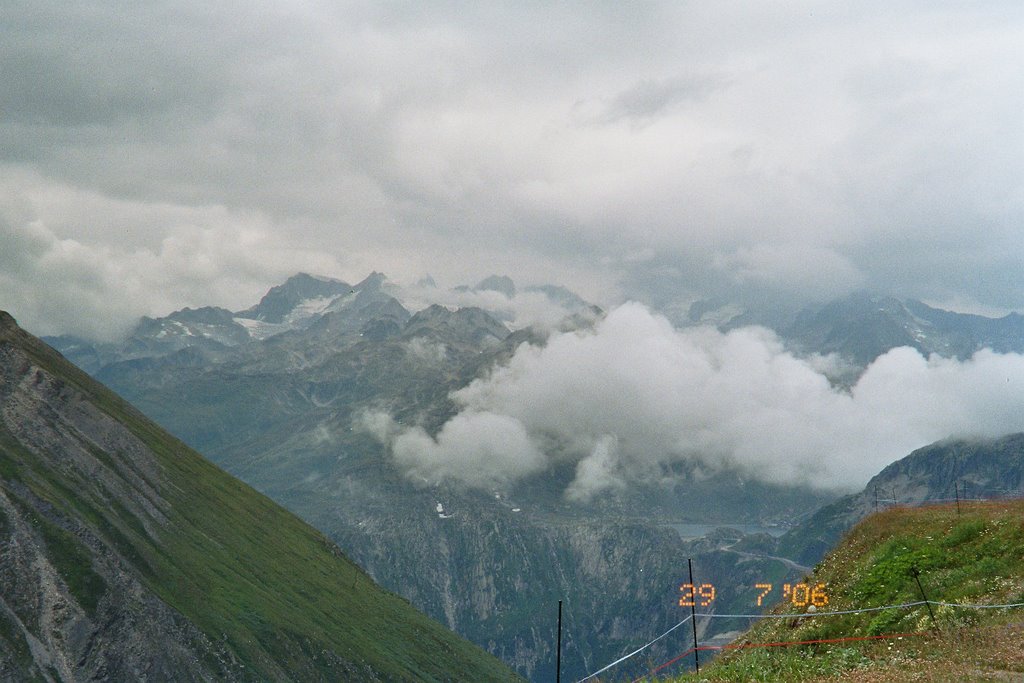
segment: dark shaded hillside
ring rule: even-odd
[[[0,311],[0,680],[98,680],[505,681],[518,679],[504,665],[378,587],[319,532],[203,459],[16,325],[10,316]]]
[[[576,680],[620,656],[680,621],[679,584],[685,581],[688,557],[701,577],[728,585],[751,584],[766,577],[780,581],[796,581],[801,574],[779,560],[735,549],[736,539],[681,541],[673,530],[644,523],[613,520],[543,521],[520,514],[497,514],[483,506],[466,509],[460,506],[449,519],[425,516],[368,517],[356,524],[321,519],[324,529],[344,547],[353,547],[353,557],[382,583],[400,592],[430,614],[438,614],[455,629],[465,632],[535,682],[554,681],[555,610],[559,599],[564,599],[563,680]],[[724,594],[715,606],[724,611],[740,609],[740,598]],[[736,625],[706,622],[700,628],[710,636]],[[665,643],[652,648],[652,655],[666,655]]]

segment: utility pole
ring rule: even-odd
[[[560,664],[561,658],[562,622],[562,602],[561,598],[558,602],[557,640],[556,653],[556,683],[560,683],[561,677],[560,679],[561,668]]]
[[[933,611],[931,607],[931,604],[924,590],[919,578],[919,571],[916,566],[912,566],[910,570],[911,575],[913,576],[918,586],[919,590],[926,605],[929,614],[933,629],[938,631]]]
[[[689,578],[691,589],[691,619],[693,635],[695,672],[699,675],[699,659],[698,654],[697,627],[695,613],[695,609],[697,598],[697,592],[693,577],[692,562],[692,558],[688,559]]]

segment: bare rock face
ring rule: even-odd
[[[5,518],[0,574],[3,590],[0,599],[0,616],[5,632],[0,641],[0,680],[19,681],[27,674],[49,680],[192,680],[236,679],[229,661],[214,667],[203,661],[216,653],[216,648],[198,629],[143,587],[117,557],[82,529],[76,529],[85,543],[74,549],[78,536],[64,550],[49,546],[45,537],[50,534],[52,542],[65,538],[51,528],[43,535],[38,528],[53,523],[21,508],[24,500],[0,491],[0,512]],[[55,554],[80,552],[80,561],[92,550],[98,552],[87,566],[72,567],[50,557]],[[67,576],[73,570],[85,575],[85,586],[75,575]]]
[[[158,492],[162,472],[152,453],[132,433],[85,399],[72,385],[41,368],[21,344],[0,344],[0,587],[0,681],[21,681],[32,678],[53,681],[104,680],[232,680],[240,678],[241,667],[188,620],[166,604],[137,578],[138,569],[125,555],[131,547],[116,526],[100,532],[87,522],[92,506],[116,507],[138,524],[137,531],[157,540],[169,505]],[[20,331],[11,316],[0,311],[0,340],[34,341]],[[36,493],[48,488],[69,504],[63,510]],[[103,456],[109,452],[122,455],[115,459]],[[77,508],[86,519],[72,514]]]
[[[9,334],[14,330],[18,329],[16,321],[10,314],[5,311],[0,311],[0,333],[5,333]]]

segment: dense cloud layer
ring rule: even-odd
[[[303,269],[324,272],[335,272],[340,265],[333,256],[291,243],[276,234],[265,218],[216,207],[184,207],[115,200],[66,187],[44,189],[39,180],[25,181],[31,200],[4,202],[4,190],[12,187],[0,177],[0,309],[9,310],[23,326],[37,334],[71,333],[97,339],[117,339],[143,315],[168,312],[183,307],[216,304],[236,310],[250,306],[266,291],[265,281],[278,282]],[[54,230],[36,209],[45,204],[43,214],[109,234],[109,239],[93,240],[66,236],[77,231]],[[146,221],[166,228],[142,236],[133,232],[133,227]]]
[[[414,285],[394,288],[394,295],[411,311],[421,310],[435,303],[453,309],[471,307],[482,308],[513,330],[531,327],[540,332],[556,329],[565,322],[567,317],[574,316],[581,321],[593,321],[598,312],[569,290],[551,285],[553,292],[547,293],[535,289],[519,290],[504,292],[493,290],[476,290],[466,287],[455,289],[440,288],[431,283],[420,282]]]
[[[848,7],[801,3],[588,3],[585,8],[548,3],[253,2],[76,3],[14,0],[5,4],[0,32],[0,252],[5,260],[0,302],[37,332],[108,330],[124,325],[124,312],[162,314],[185,305],[245,303],[295,270],[318,272],[353,281],[376,269],[406,283],[429,271],[446,287],[511,269],[518,282],[558,282],[605,306],[630,297],[669,303],[710,293],[727,299],[828,297],[863,286],[960,306],[1020,308],[1024,282],[1021,254],[1024,74],[1019,68],[1024,20],[1020,3],[860,3]]]
[[[732,465],[763,481],[807,484],[822,488],[855,488],[889,463],[916,448],[949,436],[996,436],[1024,429],[1024,356],[981,351],[965,362],[935,357],[926,359],[913,349],[899,347],[874,360],[850,391],[833,388],[825,374],[832,359],[800,359],[787,352],[772,332],[762,328],[743,328],[724,334],[710,328],[675,330],[666,320],[638,304],[627,304],[612,311],[593,331],[556,334],[543,349],[523,344],[508,364],[453,394],[463,410],[431,438],[419,427],[376,432],[390,442],[396,462],[414,479],[435,482],[448,478],[480,487],[507,483],[560,462],[573,462],[577,476],[565,494],[576,500],[635,481],[659,478],[663,465],[681,460],[699,464],[704,471]]]

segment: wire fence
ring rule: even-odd
[[[906,603],[846,610],[774,614],[737,614],[695,613],[687,617],[650,641],[576,682],[596,681],[597,677],[634,658],[694,618],[717,619],[768,619],[821,618],[863,613],[931,606],[977,610],[1023,608],[1024,603],[1013,603],[993,605],[983,604],[966,604],[927,600]],[[870,485],[866,491],[870,496],[873,490],[876,511],[892,506],[911,507],[922,507],[931,505],[956,504],[958,513],[961,505],[1024,499],[1024,492],[1019,488],[1008,488],[983,486],[967,481],[956,481],[948,487],[951,497],[917,498],[909,495],[901,502],[897,489]],[[821,643],[826,641],[785,641],[769,643],[754,643],[718,645],[696,643],[694,647],[649,671],[637,681],[651,676],[697,652],[757,647],[778,647]],[[831,639],[826,642],[842,642],[916,636],[924,634],[913,633],[872,636],[854,636],[838,639]]]
[[[937,606],[975,610],[1004,609],[1024,608],[1024,602],[999,604],[968,604],[926,600],[898,604],[846,610],[775,614],[735,614],[695,613],[695,617],[715,619],[738,618],[778,619],[831,617],[899,609],[909,609],[922,606]],[[633,683],[652,676],[698,651],[719,651],[733,649],[743,649],[876,640],[920,636],[926,634],[914,632],[865,636],[852,636],[826,639],[716,645],[700,643],[668,661],[652,669],[639,678],[634,679]],[[584,683],[595,679],[602,674],[635,657],[680,627],[690,622],[693,616],[688,616],[660,635],[638,648],[600,669],[580,679],[575,683]]]
[[[908,603],[845,610],[774,614],[739,614],[693,613],[653,639],[576,682],[597,681],[597,677],[636,657],[694,618],[717,619],[769,619],[822,618],[927,606],[930,611],[931,606],[976,610],[1024,608],[1024,603],[1011,603],[994,605],[952,603],[925,599]],[[875,511],[891,506],[920,507],[931,505],[956,504],[958,513],[962,504],[1019,500],[1024,499],[1024,489],[984,486],[964,480],[957,480],[948,487],[949,497],[918,498],[908,495],[902,502],[895,487],[871,485],[865,490],[869,496],[873,494]],[[760,647],[778,647],[836,642],[844,642],[909,637],[923,635],[919,633],[904,633],[873,636],[853,636],[825,640],[715,645],[709,643],[701,644],[695,640],[695,646],[654,668],[633,682],[640,681],[653,675],[697,652]]]
[[[901,493],[895,486],[883,484],[869,484],[864,493],[868,496],[869,500],[873,498],[875,512],[892,506],[911,507],[921,507],[930,505],[993,502],[1024,499],[1024,490],[1019,486],[1013,488],[988,486],[966,480],[957,480],[934,492],[941,494],[937,497],[921,498],[905,491]]]
[[[732,649],[748,649],[757,648],[780,647],[795,645],[828,644],[863,641],[869,641],[899,639],[927,635],[922,632],[914,632],[910,633],[886,634],[880,635],[845,637],[796,641],[781,641],[765,643],[752,643],[730,644],[719,646],[709,645],[692,647],[668,661],[656,667],[638,678],[632,680],[631,683],[638,683],[658,674],[663,670],[697,652],[702,651],[718,651]]]

